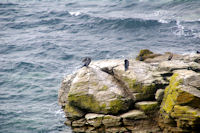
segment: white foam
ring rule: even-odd
[[[163,23],[169,23],[169,21],[163,19],[159,19],[161,20],[158,20],[158,22]]]
[[[76,12],[69,12],[69,14],[73,16],[77,16],[81,14],[82,13],[78,11]]]

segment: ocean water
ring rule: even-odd
[[[64,76],[77,70],[81,65],[81,58],[88,56],[94,60],[116,58],[134,58],[140,49],[147,48],[155,52],[160,53],[169,51],[181,54],[194,52],[200,48],[200,0],[0,0],[0,133],[27,133],[32,132],[45,133],[72,132],[70,128],[64,125],[65,117],[63,112],[59,106],[57,100],[57,94],[62,80]]]

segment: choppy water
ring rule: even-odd
[[[76,70],[81,65],[80,61],[82,57],[89,56],[94,60],[112,58],[134,58],[140,49],[147,48],[159,53],[168,51],[179,53],[188,53],[200,49],[200,0],[100,0],[34,0],[30,1],[26,0],[1,0],[0,3],[0,132],[4,133],[7,132],[12,133],[21,132],[71,132],[71,129],[63,124],[65,120],[64,114],[57,103],[57,92],[64,75],[68,74]]]

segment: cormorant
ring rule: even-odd
[[[173,56],[173,54],[171,52],[168,58],[168,60],[171,60]]]
[[[124,65],[125,71],[127,71],[129,66],[129,62],[126,58],[124,61]]]
[[[144,58],[141,56],[139,56],[139,61],[144,61]]]
[[[86,57],[81,61],[84,63],[83,67],[86,66],[84,67],[88,67],[91,61],[91,58],[87,57]]]

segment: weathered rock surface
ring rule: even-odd
[[[99,127],[102,123],[102,121],[105,115],[99,114],[90,113],[85,115],[85,119],[86,119],[88,124],[95,127]]]
[[[158,102],[154,101],[141,101],[143,102],[138,102],[135,104],[136,108],[137,108],[145,112],[147,112],[156,111],[158,107]]]
[[[200,115],[199,117],[200,111],[200,95],[199,86],[200,82],[198,82],[200,78],[200,74],[193,72],[195,71],[187,70],[178,70],[176,71],[175,71],[172,77],[171,77],[169,86],[165,89],[165,93],[163,101],[161,105],[160,112],[160,126],[166,130],[164,131],[177,131],[181,132],[196,131],[200,129],[199,124],[200,126]]]
[[[125,93],[123,92],[123,88],[118,84],[112,76],[98,69],[90,68],[85,68],[87,67],[80,69],[76,74],[75,78],[72,80],[69,92],[68,93],[68,103],[66,103],[70,106],[77,107],[82,110],[89,112],[97,113],[110,114],[116,114],[121,111],[124,111],[128,109],[131,103],[131,98],[127,97]]]
[[[159,54],[155,54],[147,50],[143,50],[137,58],[140,60],[142,55],[143,61],[129,59],[129,67],[127,71],[124,70],[124,60],[117,59],[113,60],[93,61],[88,68],[84,67],[80,69],[75,73],[67,76],[63,81],[58,93],[58,99],[59,103],[63,108],[67,118],[70,119],[65,123],[72,126],[74,132],[146,132],[146,131],[158,133],[159,132],[187,132],[199,130],[200,124],[200,55],[195,54],[187,55],[179,55],[173,54],[172,60],[168,60],[168,58],[171,53]]]

